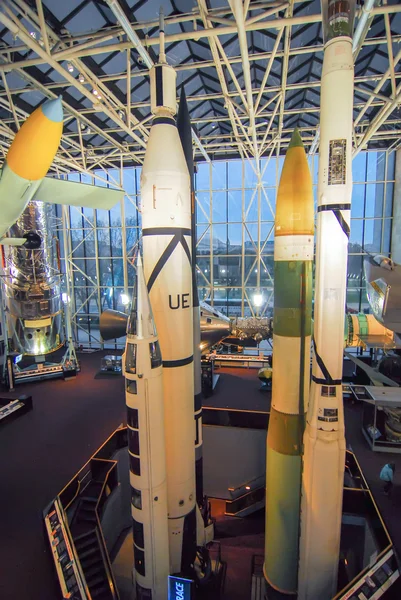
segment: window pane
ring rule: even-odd
[[[242,188],[242,160],[233,160],[228,162],[228,188]]]
[[[210,189],[209,167],[209,163],[197,163],[196,183],[196,190],[206,190]]]
[[[242,193],[241,189],[236,191],[228,191],[228,222],[242,222]]]
[[[392,152],[388,154],[387,167],[387,180],[395,180],[395,159],[396,155],[395,151],[392,151]]]
[[[353,159],[352,164],[352,172],[353,182],[366,182],[366,153],[361,152]]]
[[[364,250],[370,252],[380,252],[381,250],[382,219],[370,219],[365,221],[364,242]]]
[[[382,217],[383,213],[384,191],[384,183],[372,183],[366,185],[366,200],[365,217]]]
[[[354,184],[352,192],[351,211],[351,217],[358,217],[362,218],[364,215],[365,186],[364,184],[363,184]]]
[[[224,192],[213,192],[213,222],[227,222],[227,194],[224,190]]]
[[[349,252],[360,252],[362,248],[363,226],[363,220],[355,219],[351,219],[350,235],[349,246]]]
[[[226,169],[227,165],[226,161],[217,161],[212,163],[212,178],[213,190],[226,189]]]
[[[393,215],[393,208],[394,188],[394,184],[392,183],[387,183],[386,188],[386,194],[385,211],[385,215],[383,216],[390,217]]]
[[[214,253],[219,254],[227,254],[227,225],[213,225],[213,249]]]

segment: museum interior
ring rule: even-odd
[[[399,0],[4,0],[0,1],[0,600],[355,600],[401,599],[401,274],[401,4]]]

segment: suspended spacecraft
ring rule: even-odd
[[[366,282],[366,288],[368,300],[373,314],[378,321],[388,329],[399,334],[401,333],[401,265],[397,264],[386,256],[378,255],[373,257],[369,256],[364,259],[364,270]]]
[[[12,349],[21,353],[36,356],[48,353],[58,348],[63,342],[62,316],[60,290],[60,269],[57,242],[53,239],[52,212],[50,204],[62,204],[109,210],[124,197],[124,191],[45,177],[53,161],[61,140],[63,125],[62,101],[60,97],[44,103],[31,114],[18,131],[9,149],[0,174],[0,196],[2,204],[2,217],[0,227],[0,243],[5,246],[3,264],[3,280],[9,335],[12,339]]]
[[[30,200],[37,200],[53,204],[60,204],[109,210],[124,197],[123,190],[117,190],[69,181],[50,178],[45,177],[53,161],[61,140],[63,123],[62,97],[54,100],[49,100],[35,110],[23,124],[17,133],[9,149],[1,171],[0,184],[0,196],[2,200],[2,220],[0,226],[0,237],[1,243],[20,245],[26,242],[26,237],[4,239],[5,233],[18,219]]]

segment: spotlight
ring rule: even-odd
[[[94,88],[93,90],[92,88],[92,91],[93,95],[98,96],[99,94],[98,90]]]
[[[30,35],[31,37],[36,40],[37,39],[37,35],[36,32],[32,31],[31,30]]]
[[[84,131],[86,127],[86,124],[84,123],[80,123],[80,127],[82,131]]]
[[[84,83],[85,82],[85,78],[83,74],[81,72],[78,77],[78,81],[81,83]]]
[[[253,303],[255,307],[261,307],[263,303],[263,295],[260,293],[255,293],[253,296]]]
[[[74,71],[74,67],[72,63],[70,62],[67,63],[67,68],[68,72],[73,73]]]
[[[119,118],[124,121],[125,119],[125,114],[123,110],[119,110],[118,113]]]
[[[124,306],[128,306],[129,304],[129,298],[127,294],[123,293],[122,293],[120,297],[121,303]]]
[[[91,132],[91,128],[88,126],[85,132],[85,134],[90,134]]]

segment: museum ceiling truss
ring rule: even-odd
[[[196,160],[233,157],[254,158],[283,153],[295,126],[299,126],[307,151],[318,152],[320,89],[323,49],[320,1],[202,0],[117,0],[57,2],[53,0],[3,0],[0,10],[0,151],[4,156],[14,135],[27,115],[46,98],[62,95],[65,114],[64,134],[54,167],[60,173],[142,164],[151,121],[148,69],[157,61],[159,46],[158,16],[160,3],[164,8],[167,59],[177,70],[177,98],[183,85],[189,102]],[[354,125],[354,150],[397,148],[401,143],[401,6],[396,0],[377,1],[370,10],[358,10],[353,46],[355,63]]]

